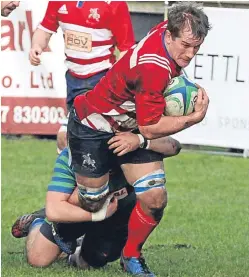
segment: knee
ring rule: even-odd
[[[166,207],[167,203],[167,193],[165,188],[166,178],[163,169],[158,169],[144,176],[143,176],[134,183],[134,188],[137,195],[137,197],[143,204],[147,209],[151,209],[162,210]]]
[[[164,210],[167,205],[167,191],[163,188],[155,188],[153,189],[152,189],[146,193],[148,195],[140,195],[139,198],[140,201],[144,211],[146,211],[151,215],[152,215],[155,220],[159,222],[161,219],[163,215]]]
[[[148,198],[147,207],[152,210],[164,210],[164,209],[167,205],[167,190],[166,192],[165,188],[153,188],[147,193],[149,193]]]
[[[41,268],[49,266],[52,263],[50,262],[49,262],[45,259],[41,257],[44,255],[32,255],[31,253],[27,253],[27,260],[28,264],[34,267],[39,267]]]
[[[154,201],[149,209],[150,209],[151,213],[156,221],[160,221],[163,215],[164,209],[166,208],[167,204],[167,191],[164,189],[160,189],[163,191],[159,192],[160,191],[156,192],[155,193],[154,197],[153,195]],[[159,190],[158,188],[157,190]]]

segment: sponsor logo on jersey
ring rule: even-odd
[[[127,189],[125,188],[123,188],[119,190],[114,192],[114,196],[119,200],[123,199],[124,198],[128,195]]]
[[[62,5],[58,11],[58,13],[64,14],[68,14],[68,13],[65,3],[63,6]]]

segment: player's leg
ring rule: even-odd
[[[27,238],[26,248],[28,261],[31,265],[39,267],[44,267],[49,265],[56,260],[60,253],[64,252],[65,254],[69,255],[74,253],[76,249],[77,243],[77,238],[85,235],[88,225],[89,224],[85,222],[81,223],[49,223],[45,221],[41,226],[37,227],[35,220],[32,225],[31,229]]]
[[[99,268],[104,267],[107,263],[112,262],[120,258],[121,252],[126,242],[127,236],[127,226],[126,228],[126,232],[119,230],[115,234],[109,229],[110,234],[96,237],[97,236],[87,234],[84,238],[78,256],[78,261],[80,261],[76,266],[82,268],[82,265],[87,264],[94,268]]]
[[[51,229],[51,225],[46,222],[42,222],[37,219],[32,223],[26,242],[26,250],[27,260],[30,265],[37,267],[45,267],[49,265],[56,260],[61,251],[54,241]]]
[[[87,268],[90,266],[94,268],[99,268],[105,266],[107,263],[112,262],[120,258],[121,252],[126,242],[128,234],[128,223],[130,215],[136,203],[136,197],[133,189],[129,189],[128,195],[124,197],[120,197],[119,202],[119,208],[115,214],[111,217],[106,220],[100,222],[92,223],[85,235],[81,246],[76,253],[72,254],[69,260],[70,264],[83,269]],[[125,184],[127,182],[124,180]]]
[[[111,168],[112,154],[109,150],[107,142],[113,135],[113,134],[106,133],[95,130],[83,125],[82,124],[73,110],[69,114],[68,131],[68,143],[70,159],[70,166],[75,173],[76,180],[79,191],[79,197],[83,200],[87,200],[90,208],[90,202],[95,203],[109,194],[109,169]],[[85,205],[84,209],[94,212],[94,210],[89,210]]]
[[[167,195],[165,187],[165,177],[162,159],[163,155],[159,154],[155,152],[139,149],[130,154],[124,155],[120,161],[122,164],[122,168],[128,182],[134,186],[138,201],[130,216],[128,232],[128,239],[121,256],[121,263],[125,270],[133,274],[139,270],[141,271],[141,274],[148,274],[145,276],[154,276],[154,274],[150,272],[141,254],[141,250],[144,243],[153,230],[159,223],[162,217],[164,208],[166,207],[167,201]]]

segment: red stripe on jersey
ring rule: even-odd
[[[114,40],[112,39],[108,40],[100,41],[92,41],[92,47],[102,46],[107,45],[114,45]]]
[[[91,59],[83,59],[73,58],[66,55],[67,58],[66,59],[71,62],[82,65],[86,65],[95,63],[100,62],[104,60],[108,59],[113,55],[111,54],[101,57],[99,57]]]
[[[72,76],[82,79],[89,78],[92,76],[97,74],[103,71],[108,70],[106,69],[99,71],[98,71],[84,75],[80,75],[74,72],[69,69],[68,70]]]
[[[91,127],[92,129],[96,129],[96,127],[87,117],[86,119],[88,123]]]
[[[103,117],[109,122],[110,126],[112,126],[113,129],[118,130],[119,125],[118,124],[112,117],[108,116],[106,116],[102,114]],[[95,129],[97,129],[96,127]]]

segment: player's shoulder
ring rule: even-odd
[[[62,150],[62,151],[57,157],[55,165],[55,169],[57,169],[57,172],[59,167],[59,171],[63,172],[63,174],[68,174],[66,175],[74,177],[74,174],[70,166],[70,158],[69,149],[67,147]]]
[[[163,32],[167,29],[167,27],[168,21],[166,20],[164,21],[163,21],[158,24],[151,29],[148,33],[148,34],[152,34],[151,33],[156,31]]]
[[[107,6],[114,12],[118,9],[119,9],[119,12],[122,12],[122,10],[127,10],[128,8],[128,6],[126,2],[124,1],[104,1]]]
[[[153,48],[148,46],[149,47],[144,47],[139,53],[137,63],[144,66],[147,70],[148,68],[152,69],[153,68],[154,70],[159,71],[170,70],[171,64],[170,66],[170,61],[167,55],[165,54],[164,49],[160,49],[163,47],[161,46],[160,45],[157,49],[156,46],[153,50]]]
[[[60,8],[61,7],[67,3],[66,1],[49,1],[48,4],[48,10],[52,9],[55,10],[56,8],[57,12]]]
[[[68,147],[64,148],[58,156],[56,160],[57,163],[60,163],[66,166],[68,166],[69,154],[68,148],[66,148]]]

